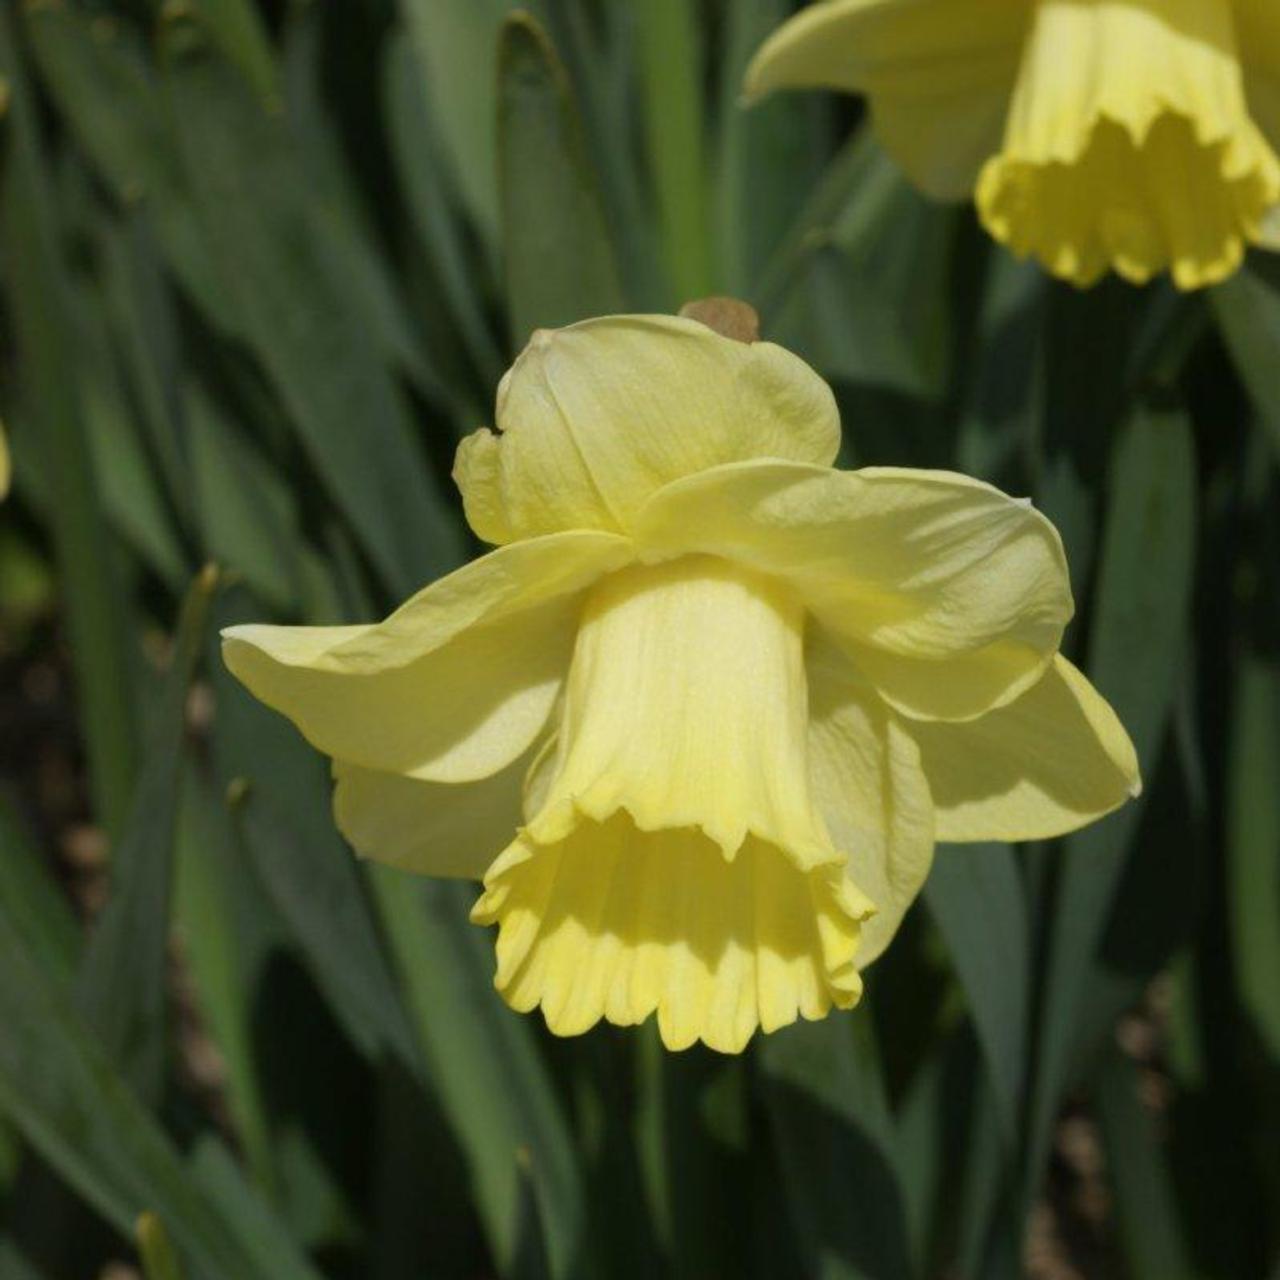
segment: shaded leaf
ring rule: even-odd
[[[415,445],[403,398],[380,358],[371,329],[353,309],[344,273],[332,260],[331,243],[321,227],[285,121],[278,113],[266,115],[234,69],[214,55],[198,27],[187,19],[175,19],[162,26],[162,53],[183,149],[208,242],[234,292],[254,349],[289,411],[300,442],[393,593],[405,596],[429,576],[455,563],[462,548],[456,527]]]
[[[598,194],[584,153],[577,110],[564,69],[543,30],[526,14],[510,17],[502,26],[499,63],[499,127],[503,241],[513,344],[521,348],[536,327],[558,327],[597,315],[622,311],[621,293]]]
[[[163,1218],[179,1251],[203,1280],[235,1276],[250,1280],[315,1280],[316,1273],[295,1253],[277,1243],[270,1251],[257,1249],[244,1239],[238,1225],[198,1190],[179,1157],[145,1109],[112,1070],[103,1048],[75,1015],[68,995],[56,990],[17,932],[8,902],[0,898],[0,1018],[7,1031],[0,1039],[0,1110],[12,1120],[26,1138],[99,1214],[126,1236],[131,1233],[139,1213],[151,1209]]]
[[[1280,807],[1280,672],[1256,657],[1245,656],[1239,664],[1228,768],[1227,847],[1231,941],[1240,998],[1276,1061],[1280,1065]]]
[[[443,1109],[458,1138],[470,1168],[476,1202],[498,1262],[505,1274],[513,1274],[527,1243],[527,1196],[531,1193],[538,1207],[552,1276],[570,1276],[579,1262],[585,1228],[583,1198],[576,1153],[545,1065],[538,1054],[531,1023],[508,1010],[492,987],[492,947],[485,933],[467,921],[468,895],[461,885],[428,882],[390,868],[370,866],[372,886],[415,1020],[418,1038]]]
[[[1136,413],[1114,445],[1107,519],[1090,638],[1088,672],[1100,691],[1113,705],[1134,742],[1142,769],[1153,774],[1184,654],[1182,647],[1193,575],[1196,516],[1195,459],[1189,423],[1184,413]],[[1122,810],[1067,838],[1060,885],[1054,906],[1040,1021],[1040,1053],[1032,1098],[1028,1190],[1038,1181],[1046,1154],[1050,1128],[1075,1050],[1082,993],[1140,815],[1140,805],[1131,801]],[[1159,646],[1149,643],[1152,635],[1164,638]]]
[[[165,1028],[169,899],[181,777],[187,692],[203,647],[210,605],[218,582],[217,570],[209,566],[196,578],[185,599],[175,635],[173,657],[162,694],[160,713],[146,750],[129,819],[112,861],[112,892],[86,946],[77,985],[77,996],[85,1021],[101,1036],[109,1054],[138,1093],[153,1104],[160,1100],[167,1043]]]
[[[1129,1273],[1133,1280],[1192,1280],[1198,1273],[1191,1261],[1183,1235],[1175,1190],[1157,1135],[1157,1118],[1140,1099],[1138,1072],[1134,1065],[1114,1049],[1100,1074],[1096,1096],[1110,1179],[1116,1199],[1116,1215]]]
[[[910,1273],[906,1204],[899,1184],[894,1139],[869,1012],[865,1007],[850,1015],[834,1015],[815,1023],[800,1022],[768,1037],[759,1048],[766,1084],[766,1099],[781,1161],[781,1173],[789,1207],[806,1250],[805,1275],[817,1277],[866,1277],[870,1280],[892,1280]]]
[[[0,74],[8,83],[8,108],[4,122],[6,150],[0,205],[6,243],[23,247],[5,256],[9,306],[20,358],[25,398],[43,455],[42,469],[49,483],[49,510],[84,719],[95,810],[110,832],[118,833],[124,825],[132,789],[136,757],[133,708],[122,610],[89,449],[77,381],[70,294],[57,238],[58,220],[55,215],[28,94],[14,50],[11,11],[0,15]]]
[[[675,306],[713,293],[706,155],[707,146],[701,87],[702,55],[697,6],[692,0],[651,0],[635,9],[638,32],[638,50],[645,101],[644,128],[650,173],[655,191],[661,240]]]
[[[940,848],[923,893],[944,938],[967,995],[992,1085],[1004,1138],[1012,1144],[1018,1128],[1024,1078],[1030,968],[1027,912],[1019,874],[1012,850],[1002,844]]]

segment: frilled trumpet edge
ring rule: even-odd
[[[1194,121],[1174,113],[1164,113],[1141,136],[1105,116],[1094,121],[1080,155],[1072,161],[1031,159],[1008,153],[992,158],[980,173],[976,203],[987,231],[1020,256],[1033,256],[1050,272],[1085,288],[1112,269],[1134,284],[1143,284],[1167,268],[1180,289],[1195,289],[1223,281],[1239,267],[1247,247],[1260,241],[1266,216],[1280,198],[1280,165],[1257,129],[1245,120],[1240,135],[1211,142],[1199,139]]]
[[[1167,268],[1179,288],[1194,289],[1222,281],[1238,267],[1248,244],[1259,242],[1266,212],[1280,200],[1280,161],[1250,115],[1235,32],[1234,5],[1227,0],[1158,0],[1132,5],[1090,0],[1042,0],[1035,10],[1009,112],[1002,152],[985,163],[975,191],[980,215],[991,234],[1021,255],[1034,255],[1050,272],[1086,287],[1111,268],[1133,283],[1143,283]]]
[[[802,1018],[813,1020],[857,1004],[863,984],[854,963],[862,923],[875,909],[838,865],[802,871],[786,853],[752,835],[729,861],[715,843],[695,828],[642,832],[624,811],[601,823],[584,819],[566,839],[545,847],[522,835],[493,863],[471,917],[476,924],[498,924],[496,986],[511,1007],[523,1013],[540,1007],[549,1030],[558,1035],[582,1034],[602,1019],[626,1027],[655,1014],[665,1047],[676,1051],[701,1041],[718,1052],[740,1053],[758,1028],[768,1033]]]

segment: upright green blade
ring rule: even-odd
[[[499,62],[499,143],[503,244],[513,344],[521,348],[536,327],[558,327],[594,316],[622,311],[620,287],[594,177],[586,159],[576,107],[567,76],[546,34],[527,13],[511,16],[502,26]]]
[[[487,937],[466,919],[467,894],[452,884],[425,884],[405,873],[375,866],[372,882],[392,951],[396,958],[431,1076],[470,1166],[475,1198],[502,1273],[512,1276],[527,1244],[527,1198],[537,1205],[551,1273],[555,1277],[572,1276],[580,1264],[585,1226],[581,1176],[572,1139],[530,1025],[503,1005],[492,984],[492,954]]]
[[[1234,720],[1227,774],[1229,781],[1227,820],[1228,891],[1231,941],[1240,997],[1275,1062],[1280,1065],[1280,786],[1280,674],[1273,665],[1251,655],[1243,659],[1238,670]]]
[[[234,67],[219,57],[195,22],[177,18],[161,27],[166,79],[208,246],[231,285],[255,351],[289,413],[299,440],[392,593],[405,596],[425,578],[455,564],[462,550],[456,524],[418,450],[403,399],[373,337],[377,327],[354,310],[345,272],[332,256],[334,243],[319,221],[285,118],[264,111]]]
[[[31,103],[15,48],[11,12],[0,15],[0,75],[7,81],[8,109],[3,123],[6,144],[0,200],[5,240],[8,301],[20,355],[24,394],[39,435],[50,492],[50,514],[85,726],[95,812],[114,836],[124,827],[134,777],[136,748],[130,674],[117,579],[86,438],[78,387],[65,269],[57,237],[59,221],[53,205]]]
[[[1196,522],[1195,460],[1189,421],[1183,412],[1135,414],[1114,446],[1107,519],[1090,642],[1089,674],[1131,734],[1143,771],[1153,775],[1181,665],[1193,575]],[[1060,886],[1054,905],[1040,1020],[1040,1050],[1030,1113],[1028,1195],[1040,1179],[1053,1121],[1075,1048],[1081,995],[1139,817],[1139,805],[1131,803],[1116,814],[1067,839]]]
[[[910,1274],[906,1203],[900,1187],[892,1119],[889,1112],[869,1010],[864,1007],[851,1015],[835,1014],[820,1022],[798,1024],[769,1036],[761,1045],[760,1056],[767,1087],[766,1100],[781,1159],[780,1171],[787,1201],[806,1250],[804,1274],[834,1280],[888,1280]]]
[[[211,601],[218,582],[218,571],[210,565],[199,575],[188,592],[175,635],[173,656],[153,737],[145,755],[131,814],[113,861],[112,894],[90,938],[82,961],[77,993],[85,1020],[101,1037],[112,1059],[137,1092],[154,1106],[161,1098],[166,1053],[167,955],[170,892],[184,745],[186,698],[203,646]]]
[[[317,1280],[317,1275],[303,1259],[276,1236],[269,1250],[247,1242],[245,1230],[199,1189],[179,1154],[113,1069],[102,1046],[77,1018],[68,994],[58,991],[18,933],[9,903],[0,898],[0,1019],[6,1031],[0,1038],[0,1111],[10,1118],[36,1150],[75,1188],[79,1195],[122,1234],[130,1235],[140,1212],[154,1211],[163,1221],[179,1252],[201,1280]]]
[[[1013,851],[1007,845],[991,844],[972,847],[944,847],[939,850],[924,891],[927,903],[945,939],[969,1001],[993,1089],[1005,1140],[1012,1144],[1017,1134],[1024,1080],[1030,970],[1027,911]]]

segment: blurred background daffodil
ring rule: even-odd
[[[823,87],[867,94],[884,145],[923,190],[944,199],[973,198],[989,233],[1020,256],[1032,256],[1056,276],[1087,287],[1111,270],[1138,285],[1167,270],[1179,288],[1193,289],[1220,282],[1238,269],[1247,246],[1268,241],[1267,221],[1280,199],[1280,10],[1266,0],[824,0],[796,14],[767,40],[747,70],[746,89],[752,99],[779,88]]]

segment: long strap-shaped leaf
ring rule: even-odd
[[[1181,659],[1180,646],[1169,639],[1184,633],[1193,574],[1196,512],[1195,462],[1189,422],[1185,414],[1139,412],[1131,419],[1115,447],[1110,475],[1110,499],[1090,643],[1090,675],[1131,733],[1143,770],[1152,775],[1167,723]],[[1054,906],[1040,1016],[1039,1060],[1031,1101],[1026,1193],[1031,1196],[1047,1157],[1052,1124],[1077,1044],[1077,1020],[1081,996],[1140,814],[1139,804],[1132,803],[1118,813],[1067,839],[1060,886]]]
[[[1025,901],[1012,850],[1004,844],[939,849],[925,891],[925,899],[945,939],[968,999],[992,1086],[1004,1138],[1012,1144],[1018,1127],[1023,1085],[1030,962]]]
[[[492,988],[492,952],[486,935],[466,920],[467,894],[454,885],[428,884],[387,868],[373,868],[372,882],[392,951],[397,961],[433,1082],[470,1165],[476,1202],[502,1274],[513,1275],[531,1249],[528,1195],[538,1209],[551,1275],[567,1278],[580,1266],[585,1226],[583,1194],[573,1143],[529,1023],[506,1008]]]
[[[0,1084],[0,1110],[76,1191],[122,1234],[131,1235],[138,1215],[147,1209],[157,1214],[194,1274],[209,1280],[316,1280],[316,1273],[275,1233],[256,1244],[205,1194],[157,1125],[113,1068],[104,1047],[77,1017],[69,994],[59,989],[27,946],[12,917],[17,906],[0,897]]]
[[[283,114],[266,112],[236,69],[217,54],[198,22],[177,17],[161,25],[161,46],[165,77],[187,172],[198,200],[203,234],[228,283],[254,351],[287,409],[299,439],[328,490],[394,595],[405,596],[427,577],[453,566],[462,550],[457,527],[416,448],[407,408],[376,339],[377,323],[365,316],[312,199],[311,185]]]
[[[620,287],[595,180],[587,161],[578,114],[566,73],[546,34],[528,14],[508,18],[501,31],[499,66],[499,147],[503,242],[513,344],[522,346],[536,327],[555,327],[622,309]]]
[[[900,1186],[894,1135],[868,1008],[847,1015],[835,1014],[817,1023],[802,1022],[767,1037],[759,1051],[767,1085],[767,1102],[781,1157],[781,1174],[790,1208],[807,1255],[804,1274],[834,1280],[895,1280],[910,1274],[906,1205]]]
[[[67,286],[56,238],[57,226],[35,130],[31,103],[15,48],[10,10],[0,14],[0,75],[7,81],[9,104],[3,123],[6,144],[0,197],[12,318],[21,359],[23,387],[44,454],[44,470],[51,486],[50,514],[84,720],[95,812],[113,835],[122,830],[132,788],[135,763],[134,721],[119,597],[79,404],[69,323]]]
[[[165,1030],[169,904],[181,776],[186,703],[189,687],[202,651],[211,601],[218,582],[218,571],[210,565],[197,576],[184,601],[152,741],[148,747],[128,823],[112,862],[112,893],[85,950],[76,991],[85,1021],[97,1032],[120,1071],[142,1097],[154,1105],[161,1099],[167,1041]]]

